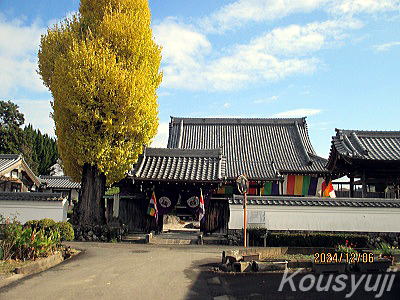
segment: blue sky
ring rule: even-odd
[[[154,142],[154,146],[166,146],[169,116],[208,117],[218,116],[231,117],[296,117],[307,116],[312,141],[317,153],[325,157],[329,154],[330,140],[335,128],[378,130],[399,130],[398,119],[400,108],[400,0],[249,0],[227,1],[151,0],[150,5],[153,18],[153,31],[156,41],[163,46],[162,68],[164,73],[164,79],[159,91],[159,133]],[[0,99],[11,100],[17,103],[25,114],[26,119],[44,132],[53,133],[53,123],[49,116],[51,95],[42,84],[37,73],[37,51],[41,35],[49,26],[78,10],[79,0],[0,0]]]

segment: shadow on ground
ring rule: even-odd
[[[326,300],[331,299],[400,299],[400,274],[395,273],[373,274],[331,274],[317,275],[309,273],[299,273],[293,276],[291,280],[286,281],[281,291],[279,290],[284,274],[280,273],[223,273],[212,269],[218,265],[207,261],[197,261],[193,263],[192,268],[185,270],[185,275],[194,282],[186,296],[187,300],[196,299],[275,299],[322,299]]]

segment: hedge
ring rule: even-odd
[[[68,222],[59,222],[55,224],[55,229],[56,227],[59,231],[61,236],[61,241],[73,241],[74,239],[74,230],[72,224],[71,224]]]
[[[43,219],[41,220],[32,220],[28,221],[25,223],[25,227],[31,227],[33,231],[34,229],[39,230],[43,229],[47,233],[53,230],[58,230],[60,234],[61,240],[62,241],[72,241],[74,238],[74,232],[73,228],[71,224],[67,222],[57,222],[57,224],[54,220],[50,219]]]
[[[350,244],[354,244],[356,248],[365,248],[368,246],[369,236],[360,234],[348,233],[350,234],[342,233],[267,233],[267,246],[272,247],[327,247],[332,248],[338,245],[345,245],[347,240]],[[264,240],[262,236],[265,235],[265,230],[259,229],[250,229],[249,232],[250,244],[257,246],[264,246]]]

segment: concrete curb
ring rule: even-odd
[[[69,259],[64,259],[60,251],[59,252],[51,256],[34,261],[24,266],[16,268],[13,275],[0,280],[0,289],[5,287],[19,280],[24,278],[47,270],[63,262],[71,259],[83,252],[80,249],[79,252],[73,255]]]
[[[21,274],[28,275],[40,272],[52,267],[64,261],[63,255],[59,252],[55,254],[45,258],[39,259],[30,263],[25,266],[19,267],[15,269],[15,273],[17,274]]]

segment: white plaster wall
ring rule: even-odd
[[[400,208],[358,208],[336,207],[288,206],[267,206],[249,205],[247,208],[249,217],[252,211],[259,211],[265,213],[265,224],[251,224],[253,220],[249,220],[249,227],[262,227],[271,230],[294,230],[317,231],[347,231],[370,232],[400,232]],[[229,229],[243,229],[243,209],[242,205],[230,205],[230,212]]]
[[[79,195],[78,190],[74,189],[72,189],[71,192],[71,200],[78,200]]]
[[[29,220],[39,220],[45,218],[49,218],[55,221],[67,221],[67,214],[68,204],[66,199],[62,201],[0,201],[0,214],[6,217],[12,218],[15,216],[22,224]]]

